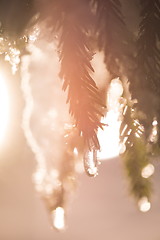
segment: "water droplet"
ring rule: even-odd
[[[94,176],[98,175],[98,171],[97,164],[98,166],[97,155],[97,150],[94,149],[90,150],[89,149],[85,151],[84,156],[84,166],[86,173],[90,176],[96,177]]]

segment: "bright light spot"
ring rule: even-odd
[[[123,87],[121,82],[119,78],[116,78],[112,80],[110,86],[109,93],[108,91],[109,97],[111,101],[110,103],[114,101],[115,100],[117,102],[123,93]]]
[[[138,126],[136,125],[140,126],[140,124],[138,120],[136,119],[135,119],[133,124],[135,125],[133,126]]]
[[[153,132],[153,136],[156,136],[158,132],[157,129],[154,129]]]
[[[65,213],[63,208],[62,207],[58,207],[52,212],[52,216],[53,226],[58,230],[63,230],[65,227]]]
[[[138,133],[137,131],[135,134],[135,136],[138,138],[142,137],[138,134]]]
[[[88,168],[88,171],[89,175],[94,176],[94,177],[98,175],[98,171],[97,167],[91,167],[93,168]]]
[[[143,168],[141,174],[143,178],[148,178],[153,175],[155,169],[153,165],[151,164],[149,164]]]
[[[151,203],[149,202],[147,197],[143,197],[139,200],[138,205],[139,209],[141,212],[145,212],[149,211],[151,207]]]
[[[110,111],[109,111],[106,117],[103,122],[105,122],[109,125],[107,126],[105,126],[103,130],[101,129],[99,129],[98,134],[99,141],[101,149],[97,154],[98,159],[103,160],[108,159],[106,158],[111,158],[115,157],[119,155],[119,135],[120,121],[118,121],[118,117],[117,113],[112,110]]]
[[[128,133],[126,134],[129,136],[131,134],[132,130],[133,129],[129,129]]]
[[[127,104],[124,108],[123,115],[125,115],[127,111],[128,108]]]
[[[5,61],[10,61],[10,57],[7,53],[7,55],[5,55]]]
[[[153,125],[151,133],[149,137],[149,141],[153,143],[156,143],[158,139],[158,126],[157,128],[158,123],[156,119],[154,118],[153,122],[152,123],[152,127]]]
[[[11,47],[10,46],[9,51],[5,56],[5,61],[11,62],[10,63],[12,67],[12,73],[15,74],[18,69],[18,66],[20,62],[20,53],[21,53],[18,49]]]
[[[101,151],[97,153],[98,159],[102,160],[115,157],[119,155],[120,150],[119,141],[119,133],[120,125],[121,123],[119,119],[120,113],[120,102],[119,100],[123,92],[123,89],[121,81],[117,78],[113,79],[108,90],[107,103],[108,112],[106,116],[102,121],[107,126],[104,126],[104,130],[99,129],[98,134],[99,141],[100,143]]]
[[[155,118],[152,123],[152,126],[157,126],[158,124],[158,122]]]
[[[0,145],[4,139],[4,136],[6,132],[7,127],[9,120],[9,97],[6,84],[4,76],[1,73],[0,76]]]
[[[123,129],[121,133],[122,136],[126,130],[128,126],[127,124],[126,124]]]
[[[126,146],[125,143],[121,143],[120,146],[119,154],[123,154],[126,150]]]
[[[78,156],[78,149],[75,147],[73,151],[74,155],[77,156]]]
[[[29,36],[29,39],[31,42],[35,42],[37,39],[40,33],[40,29],[38,27],[34,27],[34,28],[32,32]]]
[[[41,168],[43,169],[38,169],[34,174],[33,176],[33,180],[35,184],[42,184],[43,181],[46,173],[45,170],[46,169]]]

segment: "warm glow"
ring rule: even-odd
[[[142,173],[141,174],[143,178],[148,178],[153,175],[154,171],[155,170],[153,165],[151,164],[149,164],[142,169]]]
[[[0,76],[0,145],[4,139],[4,138],[6,131],[9,119],[9,97],[6,84],[4,76],[1,73]]]
[[[78,149],[75,147],[73,151],[74,155],[77,156],[78,156]]]
[[[9,54],[8,52],[5,56],[5,61],[6,61],[10,62],[12,70],[12,73],[13,75],[17,72],[19,63],[20,63],[20,52],[17,48],[11,47],[9,49]]]
[[[37,39],[38,35],[39,37],[40,31],[40,30],[38,26],[35,26],[32,30],[31,35],[30,33],[29,38],[30,42],[34,43]]]
[[[154,118],[152,124],[153,128],[152,126],[152,130],[151,133],[149,137],[149,141],[153,143],[156,143],[158,139],[158,125],[157,127],[158,123],[158,120],[157,122],[156,118]]]
[[[120,111],[120,105],[119,100],[123,92],[123,88],[121,82],[118,77],[117,79],[113,79],[110,85],[108,92],[107,104],[108,112],[104,119],[101,121],[107,126],[104,126],[104,130],[99,129],[98,134],[101,150],[98,154],[98,159],[102,160],[115,157],[119,155],[120,150],[119,141],[119,131],[120,125],[121,123],[119,119]]]
[[[158,121],[156,119],[155,117],[152,123],[152,126],[157,126],[158,125]]]
[[[117,113],[116,113],[113,111],[109,111],[107,115],[104,119],[103,122],[108,124],[109,125],[105,126],[103,130],[100,129],[98,132],[99,142],[100,142],[101,150],[102,151],[98,152],[98,159],[103,160],[115,157],[119,155],[119,135],[120,121],[117,120]]]
[[[151,207],[151,203],[149,202],[147,197],[143,197],[139,200],[138,205],[139,209],[141,212],[145,212],[149,211]]]
[[[57,207],[52,213],[53,226],[58,230],[63,230],[65,228],[65,224],[64,209],[61,207]]]

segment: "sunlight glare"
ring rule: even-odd
[[[112,80],[108,91],[107,102],[108,113],[106,115],[102,121],[105,125],[103,130],[99,129],[98,134],[99,141],[100,143],[101,151],[99,151],[97,155],[99,160],[103,160],[111,158],[118,156],[120,151],[119,140],[119,133],[120,125],[121,123],[119,119],[120,109],[120,105],[119,100],[123,92],[123,89],[121,81],[117,78]]]
[[[104,126],[104,129],[99,129],[98,134],[100,144],[101,148],[101,151],[98,152],[98,159],[103,160],[115,157],[119,155],[119,135],[120,121],[117,120],[117,113],[116,113],[112,110],[108,112],[107,116],[103,119],[103,123],[107,124],[109,125]]]

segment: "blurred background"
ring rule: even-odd
[[[60,233],[54,230],[51,226],[49,217],[43,202],[35,191],[32,180],[32,176],[36,167],[35,157],[28,146],[26,142],[22,128],[22,114],[24,106],[23,95],[21,89],[21,78],[19,75],[13,76],[8,71],[6,79],[10,108],[8,118],[9,119],[3,140],[0,145],[0,240],[56,240],[86,240],[90,239],[95,240],[99,239],[104,240],[160,240],[160,231],[159,227],[160,217],[160,189],[159,185],[160,179],[160,165],[157,160],[157,165],[156,170],[153,176],[154,185],[151,210],[145,214],[139,211],[134,200],[128,193],[128,183],[126,180],[124,170],[122,166],[122,160],[118,157],[103,160],[99,168],[99,175],[95,178],[90,178],[83,174],[79,175],[78,180],[77,189],[68,208],[67,217],[67,226],[65,230]],[[136,28],[136,15],[137,1],[125,1],[124,6],[129,25],[132,29]],[[32,79],[44,78],[49,77],[52,66],[47,67],[48,60],[44,59],[33,66],[32,70],[43,66],[42,70]],[[0,119],[2,119],[4,112],[0,112]],[[8,67],[7,62],[5,67],[3,64],[3,70]],[[6,103],[2,102],[2,105]]]
[[[46,209],[42,201],[36,193],[31,179],[35,166],[33,159],[33,155],[27,147],[23,138],[19,132],[16,136],[22,142],[16,145],[12,141],[12,147],[8,146],[1,157],[0,178],[0,239],[5,240],[42,240],[46,239],[49,240],[53,239],[58,240],[69,240],[76,239],[81,240],[96,239],[125,240],[143,239],[148,240],[160,240],[160,234],[159,226],[160,218],[160,191],[159,184],[160,178],[159,173],[160,167],[158,167],[154,175],[154,193],[152,199],[152,207],[150,211],[146,213],[142,213],[138,210],[133,198],[128,195],[128,189],[126,180],[122,168],[120,159],[118,158],[103,161],[100,167],[99,174],[96,178],[90,178],[83,174],[79,177],[77,190],[72,202],[69,207],[67,217],[67,227],[65,231],[59,233],[52,229]],[[14,149],[16,146],[16,152]]]
[[[148,240],[160,240],[160,234],[159,226],[160,218],[160,190],[159,186],[160,176],[159,174],[160,168],[158,161],[156,162],[157,166],[153,177],[154,185],[151,210],[145,213],[140,212],[134,199],[129,195],[128,184],[124,170],[122,161],[119,157],[103,160],[99,168],[99,175],[95,178],[90,178],[84,173],[78,176],[77,188],[71,199],[67,212],[67,226],[64,231],[58,232],[52,228],[50,218],[43,202],[35,191],[32,179],[36,168],[36,164],[35,157],[28,146],[26,142],[22,128],[22,114],[24,106],[24,102],[22,92],[20,88],[20,83],[17,76],[11,78],[8,73],[8,83],[9,101],[10,107],[8,124],[2,142],[1,140],[0,160],[0,239],[5,240],[49,240],[53,239],[58,240],[73,240],[71,239],[86,240],[91,239],[95,240],[99,239],[122,240],[139,240],[143,239]],[[109,147],[114,151],[109,153],[114,155],[115,146],[113,141]],[[48,77],[53,69],[48,70]],[[47,69],[45,63],[43,68]]]

